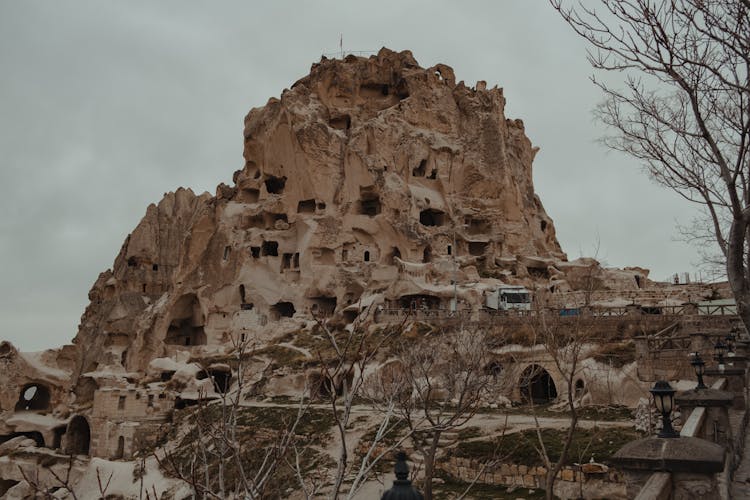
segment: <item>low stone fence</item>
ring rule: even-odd
[[[524,487],[536,489],[544,488],[547,471],[546,467],[502,463],[493,465],[482,470],[483,465],[480,461],[467,458],[451,457],[440,462],[437,467],[456,479],[466,482],[471,482],[476,479],[478,483],[496,485]],[[606,482],[617,484],[624,484],[624,480],[619,472],[611,468],[606,472],[594,474],[585,474],[576,467],[564,466],[559,473],[558,481],[573,483],[585,482],[593,478]]]

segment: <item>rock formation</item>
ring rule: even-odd
[[[606,270],[591,258],[568,262],[556,238],[555,229],[532,185],[532,163],[536,152],[521,121],[505,118],[503,90],[479,82],[472,88],[456,80],[452,69],[442,64],[422,69],[408,51],[398,53],[385,49],[370,58],[321,59],[307,75],[264,106],[249,111],[244,124],[244,167],[233,175],[234,186],[219,185],[214,196],[180,188],[147,208],[145,216],[125,241],[110,270],[101,273],[89,293],[90,299],[72,346],[36,355],[19,353],[9,343],[0,343],[0,368],[11,375],[0,389],[0,438],[34,443],[67,452],[128,459],[144,442],[153,442],[172,412],[199,398],[228,390],[234,370],[222,357],[235,345],[250,338],[261,347],[309,329],[314,318],[327,318],[343,329],[372,305],[382,312],[415,309],[476,317],[485,307],[485,293],[502,285],[523,286],[554,305],[568,307],[598,302],[611,305],[656,302],[668,297],[675,303],[700,300],[707,290],[699,288],[662,291],[644,269]],[[279,395],[287,386],[301,387],[306,374],[282,370],[286,379],[264,377],[271,364],[257,358],[249,372],[271,392]]]
[[[126,241],[111,270],[102,274],[94,285],[75,343],[87,346],[80,359],[79,374],[96,371],[98,366],[121,366],[123,371],[143,371],[151,359],[169,354],[170,346],[225,345],[231,335],[246,331],[276,331],[276,322],[282,318],[339,313],[370,295],[380,294],[391,300],[430,289],[437,298],[450,295],[453,275],[461,284],[478,275],[526,276],[528,268],[566,259],[555,237],[554,226],[532,188],[532,163],[536,150],[525,135],[522,121],[505,118],[503,90],[479,82],[474,89],[456,81],[452,69],[443,65],[422,69],[409,52],[397,53],[384,49],[371,58],[323,59],[279,98],[249,112],[245,120],[244,168],[234,174],[234,186],[219,185],[215,197],[180,188],[152,206]]]

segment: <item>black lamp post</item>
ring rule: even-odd
[[[409,471],[406,462],[406,454],[400,451],[397,455],[397,461],[395,465],[395,471],[396,479],[391,488],[383,493],[381,500],[424,500],[423,495],[415,488],[411,485],[411,481],[408,479]]]
[[[673,410],[674,402],[674,395],[676,391],[672,388],[668,382],[664,381],[657,381],[654,386],[650,391],[653,396],[655,405],[658,411],[662,414],[663,424],[662,429],[657,436],[660,438],[676,438],[680,436],[671,425],[671,414]]]
[[[727,348],[729,352],[735,352],[735,348],[734,343],[736,339],[736,337],[733,333],[729,333],[725,338]]]
[[[695,389],[705,389],[708,387],[704,384],[703,377],[705,370],[705,363],[702,359],[699,352],[694,352],[693,357],[690,363],[694,370],[697,378],[698,383]]]
[[[724,364],[724,356],[727,350],[727,345],[723,343],[721,339],[718,339],[715,345],[714,344],[715,358],[721,370]]]

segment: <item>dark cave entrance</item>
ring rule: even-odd
[[[548,371],[541,366],[535,364],[527,367],[522,374],[519,383],[522,400],[526,403],[541,404],[546,404],[551,402],[557,398],[557,390],[554,382]]]

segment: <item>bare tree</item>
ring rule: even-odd
[[[192,414],[193,421],[188,435],[178,439],[178,446],[159,450],[154,455],[166,473],[188,484],[197,498],[218,498],[239,497],[253,499],[262,498],[267,486],[278,471],[296,442],[296,430],[308,410],[309,402],[302,396],[294,417],[281,425],[280,429],[271,436],[263,435],[251,443],[245,443],[239,434],[241,415],[241,399],[243,395],[245,358],[250,354],[249,341],[233,343],[236,364],[236,382],[229,391],[221,385],[229,382],[213,380],[218,396],[218,400],[208,401],[205,393],[199,394],[199,402],[196,409]]]
[[[330,406],[339,443],[339,454],[330,495],[330,499],[337,500],[341,494],[346,474],[350,473],[348,499],[353,498],[373,473],[377,464],[391,452],[398,448],[409,437],[410,433],[400,435],[396,440],[386,440],[386,436],[393,436],[399,423],[396,407],[397,391],[386,390],[379,393],[377,398],[373,398],[372,386],[366,387],[368,368],[380,357],[384,356],[388,348],[403,329],[406,318],[398,325],[391,325],[384,328],[372,329],[370,320],[373,307],[367,307],[347,329],[337,330],[321,319],[317,318],[317,324],[325,334],[332,352],[328,358],[318,351],[321,370],[322,393]],[[369,443],[359,443],[366,450],[357,465],[352,459],[347,441],[347,435],[356,400],[366,397],[371,407],[379,410],[379,421],[375,434]]]
[[[554,496],[554,485],[559,474],[569,455],[579,420],[577,395],[575,391],[575,381],[581,370],[580,364],[586,345],[590,340],[587,325],[591,320],[586,313],[588,308],[578,309],[579,315],[563,318],[555,314],[555,310],[544,310],[535,315],[533,323],[534,333],[534,343],[543,345],[547,355],[562,378],[564,392],[562,396],[569,419],[568,425],[558,459],[553,461],[544,439],[534,406],[534,396],[530,387],[525,388],[528,390],[527,398],[531,405],[534,418],[537,441],[537,451],[546,468],[545,487],[545,498],[551,500]],[[539,374],[532,372],[531,378]]]
[[[31,471],[25,471],[21,464],[17,466],[24,480],[28,483],[35,495],[46,499],[50,499],[54,498],[52,494],[55,490],[60,489],[67,492],[73,500],[77,500],[78,497],[74,489],[74,482],[71,476],[76,458],[72,453],[68,458],[67,466],[64,476],[55,471],[53,467],[46,467],[49,473],[54,479],[56,484],[53,486],[47,486],[40,480],[38,466]],[[99,470],[97,467],[97,478],[99,478]]]
[[[494,378],[485,368],[489,363],[486,336],[483,332],[462,330],[440,334],[403,347],[399,357],[401,375],[398,384],[408,390],[399,392],[397,411],[408,425],[415,447],[424,457],[424,496],[426,500],[433,499],[432,483],[435,471],[435,460],[443,434],[463,425],[476,414],[483,399],[489,394]]]
[[[747,251],[750,238],[750,9],[750,0],[615,0],[583,1],[550,0],[551,4],[571,27],[589,43],[588,59],[595,70],[625,74],[624,88],[619,89],[595,76],[592,81],[604,92],[605,100],[596,111],[598,117],[615,132],[604,139],[605,143],[640,160],[655,181],[673,190],[689,201],[702,205],[705,216],[703,227],[717,245],[744,325],[750,326],[750,256]]]

